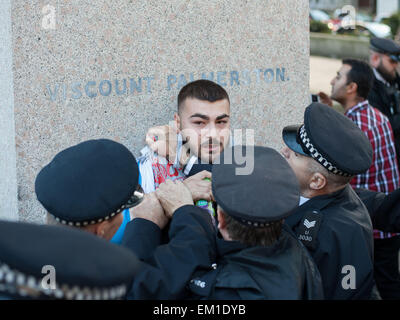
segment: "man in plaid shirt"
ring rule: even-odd
[[[366,62],[353,59],[345,59],[342,66],[337,75],[331,82],[332,87],[331,98],[341,103],[345,110],[345,115],[357,124],[362,131],[368,136],[373,149],[373,164],[366,173],[355,176],[351,182],[352,188],[362,188],[387,194],[399,188],[399,172],[393,133],[390,123],[387,117],[377,109],[370,105],[367,99],[374,77],[373,71]],[[400,295],[400,280],[398,260],[399,247],[398,242],[399,234],[393,233],[387,233],[374,229],[375,247],[375,278],[380,292],[384,298],[390,295],[382,294],[386,289],[386,283],[397,283],[396,290]],[[321,101],[332,106],[332,101],[327,95],[320,93]],[[394,238],[395,246],[387,245],[385,241],[390,238]]]

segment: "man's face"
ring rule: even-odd
[[[380,54],[380,62],[377,68],[378,72],[389,82],[393,81],[396,77],[396,69],[398,65],[398,62],[390,58],[388,55],[384,54]]]
[[[184,100],[180,108],[180,113],[177,118],[178,124],[177,124],[181,131],[184,140],[188,140],[189,147],[192,153],[200,158],[203,162],[210,163],[220,154],[229,141],[230,131],[230,106],[228,100],[219,100],[214,102],[210,102],[191,98]]]
[[[341,68],[337,73],[336,77],[331,80],[331,98],[343,104],[347,99],[347,95],[346,91],[347,87],[347,75],[350,70],[351,70],[351,66],[349,65],[344,64]]]
[[[281,150],[281,153],[285,158],[294,172],[299,182],[301,194],[304,195],[309,188],[310,179],[312,175],[309,170],[309,161],[313,161],[312,159],[303,155],[297,153],[292,150],[286,146]]]

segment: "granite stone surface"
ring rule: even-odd
[[[35,1],[13,0],[11,13],[12,29],[16,161],[19,196],[18,213],[22,221],[44,222],[44,211],[36,199],[34,188],[35,176],[60,150],[88,139],[107,138],[122,142],[137,155],[144,144],[144,134],[150,126],[164,124],[171,120],[176,109],[176,97],[180,88],[189,81],[204,77],[224,85],[230,96],[233,128],[254,129],[257,144],[278,148],[282,147],[281,130],[285,125],[301,122],[304,109],[309,101],[309,65],[308,0],[273,0],[265,1],[221,0],[217,1],[205,0],[138,1],[132,0],[97,1],[59,0]]]
[[[18,220],[17,186],[16,163],[15,138],[14,115],[13,75],[12,68],[12,49],[11,16],[11,0],[2,0],[0,3],[0,94],[0,185],[0,219]]]

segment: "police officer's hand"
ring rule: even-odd
[[[203,199],[208,201],[212,200],[211,181],[205,180],[204,179],[206,178],[211,179],[211,173],[208,171],[204,170],[188,178],[183,182],[186,186],[191,191],[192,197],[195,202],[198,200]]]
[[[331,107],[333,106],[333,101],[327,94],[323,92],[319,92],[318,95],[320,99],[320,102],[327,105]]]
[[[132,218],[140,218],[148,220],[154,223],[160,227],[160,230],[164,228],[168,222],[168,217],[164,213],[164,211],[157,197],[154,192],[144,195],[143,201],[138,205],[130,209],[130,213]]]
[[[162,206],[165,212],[168,217],[172,218],[174,212],[179,208],[185,205],[193,205],[193,201],[191,192],[185,185],[184,183],[178,180],[174,182],[170,180],[165,181],[167,182],[162,183],[156,191],[156,195]]]

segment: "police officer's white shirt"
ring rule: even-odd
[[[299,206],[303,205],[305,203],[310,199],[308,198],[307,198],[300,196]]]

